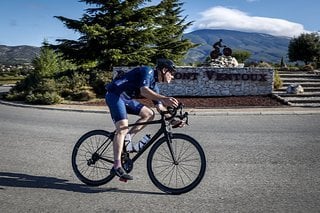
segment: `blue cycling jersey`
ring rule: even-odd
[[[124,92],[130,97],[133,98],[139,97],[140,93],[140,88],[143,87],[147,87],[158,93],[159,93],[159,89],[156,83],[156,81],[157,75],[156,77],[155,72],[151,67],[145,66],[141,66],[143,67],[138,67],[133,69],[125,74],[119,78],[117,78],[111,82],[111,83],[106,86],[107,91],[110,92],[120,95]]]
[[[147,87],[159,94],[159,89],[156,83],[157,81],[157,73],[150,67],[144,66],[142,67],[138,67],[114,79],[111,83],[106,86],[107,91],[105,99],[107,104],[109,107],[111,116],[114,122],[128,118],[127,113],[136,115],[140,115],[139,114],[144,105],[137,101],[131,98],[136,98],[140,96],[140,87]],[[154,104],[160,104],[161,102],[157,101],[153,101]]]

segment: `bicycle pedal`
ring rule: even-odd
[[[125,184],[128,180],[123,178],[119,178],[119,181],[125,182]]]

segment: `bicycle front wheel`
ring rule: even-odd
[[[195,188],[201,181],[204,176],[206,168],[206,160],[204,152],[202,148],[198,142],[190,136],[183,134],[176,134],[178,133],[172,135],[171,144],[166,137],[162,138],[153,145],[148,155],[147,164],[147,168],[148,174],[153,184],[163,191],[170,194],[180,194],[188,192]]]
[[[115,176],[110,174],[113,164],[113,145],[112,140],[111,133],[103,130],[93,130],[83,135],[77,142],[74,147],[72,154],[72,166],[73,170],[78,178],[84,183],[88,185],[95,186],[103,185],[111,180]]]

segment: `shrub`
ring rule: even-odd
[[[76,92],[71,95],[72,100],[77,101],[86,101],[96,98],[95,93],[90,90],[81,90]]]
[[[3,97],[5,100],[12,101],[23,101],[25,100],[26,94],[25,92],[14,92],[10,91],[10,92],[4,95]]]
[[[277,70],[275,70],[274,77],[274,89],[280,89],[282,87],[283,83],[283,81],[281,79],[279,74]]]
[[[311,64],[307,64],[309,65],[306,65],[303,67],[302,68],[303,71],[313,71],[314,69],[314,68]]]
[[[258,63],[256,67],[261,68],[272,68],[272,64],[271,66],[269,63],[261,61],[262,62]]]
[[[105,94],[105,84],[111,82],[112,78],[112,72],[97,72],[97,71],[93,73],[91,77],[90,84],[92,86],[93,90],[96,94],[99,97],[103,97]]]
[[[298,67],[294,66],[290,66],[289,69],[289,71],[299,71],[301,69]]]
[[[26,96],[26,100],[25,98],[26,103],[35,104],[40,104],[49,105],[54,104],[61,103],[62,99],[58,94],[54,92],[54,93],[45,92],[44,94],[38,93],[32,93]]]
[[[39,93],[43,94],[47,92],[49,93],[53,93],[57,91],[57,88],[56,83],[54,79],[41,79],[34,89],[33,88],[33,93]]]
[[[64,98],[68,100],[81,101],[86,101],[96,97],[94,93],[93,94],[92,89],[88,84],[89,75],[85,73],[81,73],[71,72],[73,73],[63,76],[59,76],[56,81],[58,93]]]

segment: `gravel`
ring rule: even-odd
[[[175,97],[186,106],[184,107],[197,108],[213,108],[244,107],[280,107],[285,105],[271,96],[233,96],[231,97]],[[88,105],[105,105],[104,100],[100,100],[92,102],[86,103],[84,104]],[[153,103],[146,99],[142,98],[138,100],[147,106],[153,106]]]

